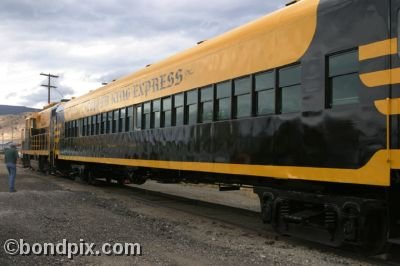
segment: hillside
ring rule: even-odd
[[[25,117],[29,115],[29,113],[21,113],[23,114],[5,115],[0,115],[0,143],[6,143],[10,141],[12,141],[16,143],[21,143],[21,132],[25,125]]]
[[[16,106],[4,105],[0,105],[0,115],[16,115],[29,112],[35,112],[40,110],[32,108],[31,108],[23,106]]]

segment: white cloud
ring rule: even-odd
[[[34,107],[41,107],[47,102],[47,89],[39,85],[46,82],[46,78],[38,74],[42,72],[60,75],[56,82],[57,90],[53,92],[52,100],[59,100],[63,97],[78,96],[101,86],[101,82],[108,82],[183,50],[196,45],[197,41],[211,38],[246,22],[257,18],[283,5],[269,1],[244,2],[239,0],[195,1],[176,0],[138,1],[123,0],[119,1],[103,0],[90,0],[86,1],[70,0],[51,1],[47,0],[30,1],[24,0],[1,0],[0,6],[0,82],[6,92],[4,97],[0,98],[0,104],[22,104]]]

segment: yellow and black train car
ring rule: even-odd
[[[400,235],[399,183],[400,155],[400,115],[399,0],[299,0],[280,10],[224,34],[118,80],[83,96],[57,106],[52,113],[50,132],[58,131],[48,158],[50,165],[59,169],[78,167],[86,178],[128,176],[133,182],[142,183],[148,178],[166,180],[243,185],[253,185],[260,198],[262,218],[282,233],[295,235],[332,245],[351,244],[379,252],[388,241],[396,242]]]

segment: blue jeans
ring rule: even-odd
[[[6,164],[9,175],[9,191],[11,192],[15,191],[15,187],[16,169],[16,165],[12,163],[8,163]]]

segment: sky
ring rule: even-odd
[[[0,83],[2,95],[0,104],[17,105],[40,108],[47,104],[47,88],[40,86],[47,83],[47,79],[39,73],[49,73],[60,76],[50,83],[58,88],[51,90],[51,101],[76,97],[101,87],[103,82],[109,82],[139,70],[149,64],[154,63],[196,45],[198,41],[210,39],[280,8],[290,0],[255,0],[251,1],[235,0],[151,0],[34,0],[0,0]]]

